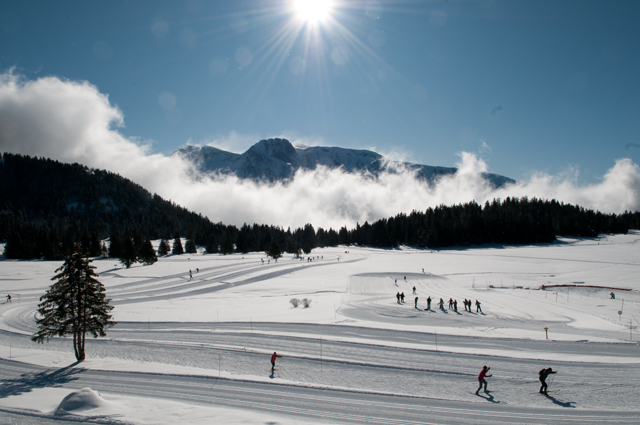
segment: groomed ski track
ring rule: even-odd
[[[474,403],[353,391],[325,389],[283,384],[269,384],[260,382],[208,377],[127,372],[87,370],[79,366],[55,370],[1,359],[3,384],[1,390],[2,396],[13,395],[41,386],[50,385],[74,388],[83,387],[100,388],[100,391],[231,407],[298,416],[328,423],[361,423],[411,425],[416,424],[486,424],[499,423],[510,424],[525,423],[529,424],[594,423],[637,423],[640,419],[640,413],[632,411],[617,412],[586,410],[564,410]],[[42,423],[51,418],[42,415],[37,418]],[[22,415],[29,413],[8,410],[4,412]],[[67,423],[57,418],[50,423]],[[75,420],[68,423],[79,423]]]
[[[36,388],[55,387],[74,389],[89,387],[102,393],[124,394],[293,416],[316,422],[394,424],[481,424],[640,423],[640,411],[634,402],[640,383],[640,363],[637,343],[599,343],[579,341],[546,341],[512,338],[476,337],[396,329],[396,323],[412,320],[413,306],[375,306],[366,300],[359,304],[345,299],[343,323],[231,322],[144,322],[124,321],[108,331],[108,339],[87,340],[87,362],[58,369],[0,359],[0,397],[18,395]],[[119,283],[121,269],[102,271],[101,276],[110,280],[107,293],[117,305],[179,299],[217,292],[230,287],[262,282],[302,270],[363,261],[367,253],[351,255],[349,260],[331,258],[307,265],[299,261],[281,262],[267,266],[240,263],[201,268],[191,281],[182,273],[137,277],[135,282]],[[70,352],[70,341],[54,337],[48,344],[35,346],[29,339],[35,330],[34,315],[41,290],[24,291],[17,303],[2,306],[1,340],[14,349]],[[35,412],[6,409],[0,411],[10,424],[78,423],[79,418],[67,421]],[[537,370],[550,364],[559,372],[550,386],[550,398],[538,396]],[[474,395],[479,370],[486,363],[494,375],[489,381],[490,394]],[[348,313],[382,309],[389,322],[362,321]],[[275,375],[270,375],[269,356],[274,350],[283,355]],[[115,418],[91,418],[88,423],[121,423]],[[452,291],[460,290],[451,282],[438,280]],[[416,285],[428,285],[433,275],[421,275],[425,281]],[[181,269],[194,265],[185,261]]]

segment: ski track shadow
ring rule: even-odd
[[[78,379],[77,375],[85,370],[74,368],[81,362],[76,362],[68,366],[53,371],[50,369],[36,373],[35,372],[23,374],[18,378],[4,380],[0,385],[0,398],[5,398],[11,396],[27,393],[36,388],[54,387],[58,387],[64,384]]]
[[[576,408],[575,403],[577,402],[565,402],[558,400],[552,396],[547,395],[548,400],[549,399],[555,404],[562,407],[567,408]]]

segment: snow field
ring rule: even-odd
[[[616,423],[620,411],[635,412],[635,395],[640,385],[638,346],[640,310],[639,233],[597,239],[563,240],[549,245],[430,251],[409,249],[385,250],[349,247],[314,249],[312,262],[286,257],[267,265],[264,254],[167,256],[152,266],[137,265],[127,270],[110,259],[93,262],[116,308],[112,311],[119,324],[108,332],[108,338],[87,343],[88,360],[79,366],[89,369],[217,377],[234,381],[290,385],[294,388],[335,389],[370,394],[411,396],[440,406],[451,401],[467,412],[487,404],[514,408],[521,414],[532,407],[543,424],[555,409],[578,411],[598,409]],[[0,305],[0,357],[56,368],[74,363],[70,343],[61,338],[39,346],[28,340],[35,329],[33,314],[59,263],[36,261],[20,262],[0,261],[3,277],[0,281],[0,293],[11,293],[15,302]],[[226,413],[242,423],[259,423],[252,410],[265,411],[269,403],[236,406],[242,396],[223,402],[236,407]],[[551,400],[538,395],[537,371],[544,366],[559,370],[550,388]],[[183,423],[207,423],[204,417],[187,416],[188,407],[173,407],[174,417],[166,408],[162,415],[150,416],[159,423],[170,423],[167,418],[184,418]],[[494,377],[489,379],[490,396],[475,397],[476,377],[483,363],[491,366]],[[582,287],[538,289],[543,285],[606,285],[632,291],[615,290],[616,300],[608,299],[610,290]],[[484,314],[464,312],[463,299],[480,300]],[[283,407],[273,413],[279,423],[295,423],[290,411]],[[269,355],[275,350],[282,354],[276,374],[270,377]],[[107,398],[136,396],[123,389],[113,393],[91,386]],[[292,308],[290,298],[311,298],[311,308]],[[35,396],[29,392],[0,399],[0,408],[13,408],[6,401]],[[135,414],[120,405],[123,419],[145,424]],[[206,410],[212,402],[192,406],[195,399],[176,404]],[[446,308],[450,297],[458,300],[458,313]],[[405,305],[396,303],[395,292],[405,293]],[[82,389],[70,381],[61,392]],[[305,409],[306,420],[324,422]],[[440,297],[445,301],[445,313],[436,308]],[[425,311],[427,295],[432,298],[431,311]],[[146,405],[151,406],[157,399],[150,394]],[[550,340],[545,339],[544,327],[548,327]],[[416,295],[419,309],[413,308]],[[17,379],[5,374],[2,379]]]

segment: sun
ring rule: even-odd
[[[333,4],[333,0],[294,0],[294,9],[299,19],[300,19],[308,23],[319,23],[326,19],[330,14]]]

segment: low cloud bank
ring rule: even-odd
[[[568,176],[553,176],[539,172],[526,181],[495,190],[481,175],[488,170],[486,163],[472,153],[461,153],[457,174],[443,177],[431,187],[421,182],[408,170],[399,170],[373,178],[320,167],[313,171],[301,171],[287,184],[260,184],[231,177],[191,179],[195,170],[179,157],[151,153],[151,143],[124,137],[118,130],[124,123],[123,113],[91,84],[48,77],[27,81],[10,71],[0,76],[0,151],[81,163],[91,167],[110,170],[128,178],[152,192],[209,217],[212,221],[240,225],[245,222],[297,227],[310,223],[317,227],[352,227],[356,224],[444,204],[449,205],[474,200],[479,203],[498,198],[526,196],[558,200],[609,213],[640,210],[640,169],[629,159],[619,159],[598,184],[579,185],[576,172]]]

